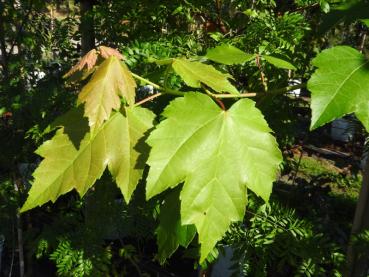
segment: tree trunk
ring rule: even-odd
[[[8,68],[8,59],[6,45],[5,31],[3,19],[4,14],[3,16],[4,9],[3,4],[0,3],[0,48],[1,52],[0,61],[2,68],[2,72],[5,80],[9,79],[8,78],[9,73]]]
[[[16,221],[17,235],[18,247],[19,267],[19,275],[20,277],[24,277],[25,273],[24,251],[23,246],[23,232],[21,215],[20,214],[19,209],[17,209],[16,212]],[[22,186],[21,179],[16,177],[14,173],[13,179],[14,187],[14,191],[18,192],[20,199],[22,199]]]
[[[364,257],[359,257],[359,253],[355,249],[355,247],[352,243],[352,236],[356,235],[369,227],[369,155],[364,156],[363,178],[361,190],[359,196],[358,202],[356,208],[350,239],[347,252],[347,273],[346,271],[348,277],[354,277],[367,276],[369,268],[369,262],[368,258]],[[361,37],[361,41],[359,47],[360,52],[362,53],[364,48],[367,35],[365,31],[363,31]]]
[[[5,242],[5,238],[4,235],[0,234],[0,274],[2,271],[1,263],[2,261],[2,254],[4,247]]]
[[[21,217],[19,212],[18,210],[16,215],[17,229],[18,246],[19,262],[20,277],[24,277],[25,269],[24,253],[23,248],[23,234]]]
[[[363,180],[361,189],[355,213],[354,220],[351,232],[351,236],[356,235],[362,231],[369,228],[369,156],[365,161],[365,165],[363,171]],[[359,256],[357,252],[351,241],[348,246],[347,255],[347,277],[356,277],[367,276],[369,267],[368,259],[367,255],[363,255]]]
[[[93,9],[93,4],[92,0],[81,0],[80,2],[81,22],[80,26],[81,38],[81,47],[82,55],[86,54],[89,51],[95,47],[94,19],[92,11]]]

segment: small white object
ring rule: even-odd
[[[301,80],[297,79],[292,79],[288,82],[289,86],[291,86],[300,85],[301,84]],[[301,89],[294,89],[296,90],[289,91],[288,94],[293,95],[296,97],[299,97],[301,94]]]

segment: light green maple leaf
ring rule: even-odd
[[[143,138],[146,131],[152,127],[153,114],[146,109],[135,107],[126,107],[124,116],[121,112],[114,113],[106,122],[93,133],[81,133],[88,129],[87,120],[82,115],[82,108],[73,110],[60,121],[64,124],[56,133],[54,137],[40,146],[36,153],[44,158],[33,174],[34,180],[27,199],[21,210],[23,212],[50,201],[55,202],[58,197],[75,188],[82,197],[98,178],[100,178],[107,166],[122,192],[127,202],[128,202],[142,174],[144,163],[139,157],[140,153],[137,148],[142,147],[139,142]],[[76,143],[78,138],[83,140]]]
[[[180,202],[179,197],[180,189],[176,187],[176,189],[170,192],[166,197],[163,204],[160,209],[159,221],[159,225],[156,230],[158,247],[158,257],[160,262],[162,263],[173,254],[180,245],[187,248],[189,244],[193,239],[196,233],[196,229],[194,225],[182,225],[180,215]]]
[[[92,76],[91,80],[84,86],[78,97],[78,103],[85,103],[85,114],[89,120],[89,124],[92,129],[100,127],[104,121],[108,119],[113,109],[118,111],[122,103],[119,96],[122,96],[129,105],[133,104],[135,100],[135,92],[136,84],[130,72],[124,63],[115,56],[110,56],[99,66]]]
[[[182,98],[177,98],[166,108],[163,114],[167,119],[161,122],[150,135],[147,141],[152,148],[148,160],[150,168],[147,180],[146,194],[148,199],[170,188],[176,187],[179,183],[185,182],[180,196],[181,200],[181,216],[182,224],[195,224],[198,232],[201,245],[201,260],[202,262],[227,230],[231,222],[242,220],[244,215],[246,202],[246,188],[250,189],[266,201],[268,201],[272,188],[272,183],[275,179],[277,170],[282,158],[275,139],[270,133],[271,131],[259,110],[255,108],[255,103],[248,99],[239,100],[227,111],[221,110],[208,96],[198,93],[188,93]]]
[[[369,130],[369,61],[355,49],[345,46],[338,46],[333,48],[325,50],[316,57],[313,61],[313,65],[318,68],[314,73],[308,82],[308,88],[311,92],[311,104],[312,114],[311,129],[314,129],[327,123],[335,119],[350,113],[355,113],[368,132]]]
[[[242,64],[256,57],[255,56],[254,54],[249,54],[231,45],[224,44],[208,50],[205,57],[210,60],[220,63],[228,65],[238,64]]]
[[[177,74],[181,76],[181,77],[188,86],[195,88],[200,88],[202,83],[211,88],[215,91],[220,93],[223,92],[234,94],[239,94],[238,90],[227,80],[232,77],[231,75],[222,73],[214,68],[213,66],[204,64],[200,62],[185,60],[187,59],[173,59],[172,67]]]

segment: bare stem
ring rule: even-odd
[[[212,96],[216,98],[239,98],[254,97],[258,94],[256,93],[249,93],[233,94],[217,94],[211,93],[211,97]]]
[[[300,84],[296,85],[288,86],[286,87],[277,89],[268,91],[265,93],[272,94],[281,94],[298,89],[305,88],[306,86],[306,84]]]
[[[250,92],[238,94],[216,94],[211,92],[204,87],[203,88],[207,94],[215,99],[215,100],[225,98],[239,98],[254,97],[258,95],[258,94],[262,95],[271,94],[282,94],[297,89],[304,88],[307,84],[297,84],[299,85],[288,86],[283,88],[262,92],[256,93],[258,92]],[[153,86],[156,89],[162,92],[150,96],[140,101],[135,104],[137,106],[154,99],[164,94],[169,94],[179,96],[183,96],[187,93],[176,90],[164,87],[152,82],[151,81],[136,74],[132,72],[132,76],[146,84]]]
[[[163,92],[163,93],[175,95],[180,96],[184,96],[185,93],[180,91],[168,88],[164,88],[157,84],[152,82],[149,80],[138,75],[134,73],[131,73],[133,77],[143,82],[144,83],[151,85],[155,88]]]
[[[158,85],[138,75],[132,72],[131,71],[132,76],[137,79],[143,82],[144,83],[151,85],[155,88],[157,89],[161,89],[162,88]]]
[[[268,89],[268,87],[265,79],[265,75],[262,69],[261,63],[260,61],[260,57],[257,53],[255,60],[260,72],[261,80],[264,87],[264,90],[267,91]]]
[[[281,94],[298,89],[300,89],[306,87],[306,84],[299,84],[297,85],[289,86],[273,90],[271,90],[263,92],[251,92],[236,94],[217,94],[206,91],[207,93],[213,97],[220,98],[239,98],[254,97],[258,95],[275,94]]]
[[[364,31],[362,35],[361,43],[360,44],[359,49],[362,54],[365,46],[365,42],[367,37],[367,33]]]
[[[150,96],[136,103],[135,102],[135,106],[138,106],[143,104],[156,98],[162,95],[162,93],[157,93],[155,94]]]

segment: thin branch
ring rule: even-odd
[[[214,102],[215,100],[224,112],[226,109],[224,104],[220,99],[215,96],[217,95],[212,93],[204,86],[202,86],[202,87],[208,95],[214,99]]]
[[[132,76],[137,79],[143,82],[144,83],[151,85],[155,88],[157,89],[161,89],[162,88],[158,85],[138,75],[132,72],[131,71]]]
[[[288,86],[283,88],[261,92],[250,92],[238,94],[216,94],[211,92],[203,87],[203,88],[208,95],[215,99],[230,98],[237,98],[254,97],[258,95],[265,95],[263,96],[274,94],[282,94],[294,90],[306,87],[306,84],[297,84],[299,85]],[[169,94],[179,96],[183,96],[187,93],[185,92],[163,87],[153,82],[134,73],[132,73],[132,76],[137,79],[144,83],[152,86],[161,92],[148,97],[135,104],[140,105],[144,103],[160,96],[164,94]],[[221,106],[223,109],[222,105]]]
[[[12,217],[12,253],[10,266],[9,275],[7,276],[11,277],[13,272],[13,268],[15,256],[16,241],[15,234],[15,228],[14,217]]]
[[[17,230],[18,245],[19,257],[19,265],[20,277],[24,277],[25,273],[25,263],[24,259],[23,238],[22,221],[21,216],[18,209],[17,210],[16,216]]]
[[[254,97],[258,95],[265,95],[263,96],[269,95],[273,95],[284,94],[284,93],[298,89],[305,88],[306,86],[306,84],[299,84],[297,85],[289,86],[273,90],[271,90],[263,92],[250,92],[238,94],[218,94],[207,92],[209,94],[214,97],[219,98],[239,98]]]
[[[268,89],[268,87],[265,79],[265,75],[262,69],[261,63],[260,61],[260,57],[257,53],[255,60],[256,63],[259,69],[261,77],[261,80],[264,87],[264,90],[267,91]]]
[[[295,185],[295,181],[300,168],[301,163],[303,155],[303,152],[301,148],[300,154],[297,165],[296,166],[292,181],[292,185]]]
[[[319,3],[313,3],[313,4],[305,6],[300,7],[295,9],[295,10],[290,11],[290,13],[296,12],[300,12],[308,9],[314,8],[320,5]]]
[[[17,233],[18,245],[19,265],[19,275],[20,277],[24,277],[25,273],[25,269],[24,252],[23,243],[24,245],[23,238],[22,219],[18,208],[16,211],[16,223]],[[22,182],[20,178],[17,178],[16,174],[14,172],[13,177],[13,182],[14,190],[18,192],[19,196],[23,195],[22,194],[23,188]]]
[[[254,97],[258,94],[253,92],[252,93],[248,93],[234,94],[217,94],[211,93],[210,95],[216,98],[239,98]]]
[[[26,21],[31,13],[32,12],[33,0],[30,0],[29,4],[29,8],[22,21],[22,22],[12,43],[10,49],[8,53],[10,54],[12,53],[15,46],[19,37],[21,34],[25,25]]]
[[[218,104],[221,108],[224,112],[226,109],[224,104],[221,100],[217,98],[213,98]]]
[[[175,90],[168,88],[164,88],[157,84],[152,82],[151,81],[140,76],[134,73],[131,73],[133,77],[143,82],[144,83],[151,85],[155,88],[163,92],[163,93],[175,95],[180,96],[184,96],[185,93],[177,90]]]
[[[265,93],[272,94],[284,94],[284,93],[298,89],[305,88],[306,86],[306,84],[298,84],[296,85],[288,86],[286,87],[273,90],[268,91]]]
[[[367,37],[367,33],[364,31],[362,35],[361,43],[360,44],[359,49],[362,54],[365,46],[365,42]]]
[[[136,262],[129,256],[127,257],[128,259],[135,268],[139,276],[140,277],[144,276],[143,275],[140,269],[140,268]]]
[[[162,95],[162,93],[157,93],[155,94],[143,99],[140,101],[136,103],[135,102],[135,106],[138,106],[143,104],[156,98]]]

